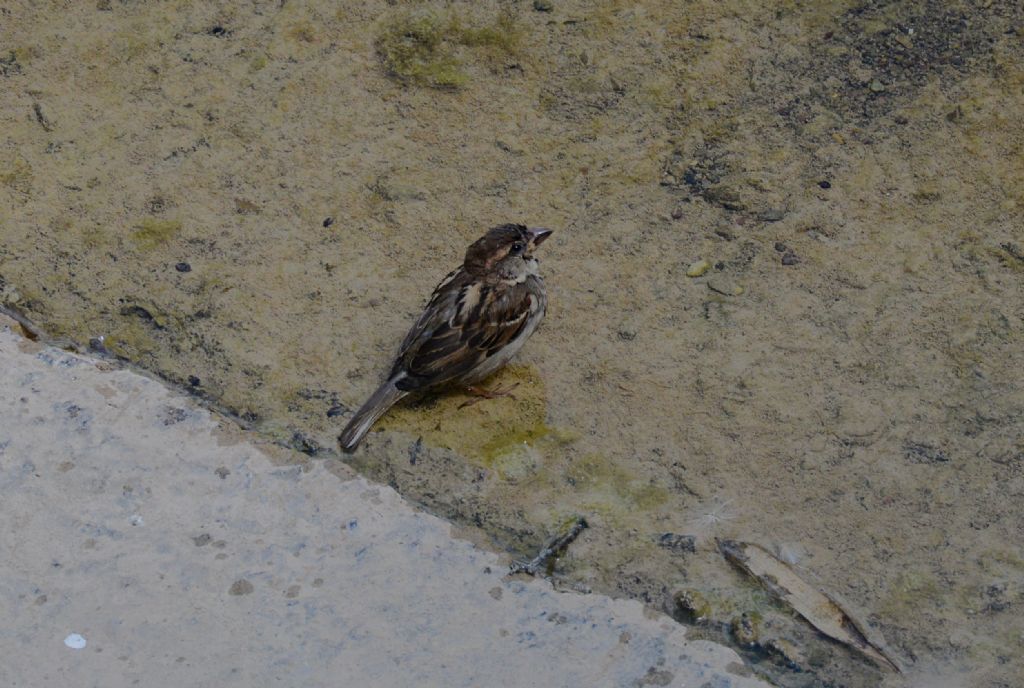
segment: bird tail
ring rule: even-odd
[[[347,453],[353,453],[359,444],[375,422],[396,403],[409,393],[398,389],[392,379],[379,387],[364,405],[356,412],[338,438],[340,448]]]

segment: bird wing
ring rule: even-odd
[[[426,309],[405,339],[392,372],[392,379],[404,372],[405,376],[395,384],[400,388],[409,391],[454,381],[468,374],[481,363],[513,341],[523,330],[536,306],[536,300],[526,285],[486,285],[463,274],[449,275],[435,291]]]

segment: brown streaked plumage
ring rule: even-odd
[[[450,385],[470,385],[487,377],[505,365],[519,350],[543,318],[546,307],[545,289],[533,251],[551,234],[551,230],[507,223],[493,228],[469,247],[462,265],[446,277],[434,291],[423,313],[404,339],[387,380],[354,415],[338,438],[342,451],[353,452],[372,426],[387,410],[405,396]]]

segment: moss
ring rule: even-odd
[[[465,69],[465,48],[471,49],[481,57],[494,59],[514,53],[520,40],[520,32],[512,15],[504,12],[490,24],[473,25],[457,15],[428,12],[404,12],[391,17],[383,23],[376,39],[376,49],[388,74],[415,85],[454,89],[465,85],[470,81]]]
[[[249,71],[252,73],[258,72],[264,69],[267,65],[268,61],[267,56],[263,53],[255,53],[249,61]]]
[[[882,612],[894,618],[911,616],[914,611],[932,604],[941,597],[941,587],[935,577],[928,572],[907,570],[899,574],[890,589],[880,608]]]
[[[170,241],[182,229],[182,222],[175,220],[164,220],[148,217],[135,224],[131,236],[140,248],[150,249]]]
[[[307,21],[301,21],[289,27],[285,34],[289,38],[294,41],[302,43],[314,43],[317,39],[316,33],[312,24]]]
[[[18,192],[27,194],[31,191],[33,176],[32,166],[23,158],[19,156],[10,161],[0,165],[0,183],[9,187]]]

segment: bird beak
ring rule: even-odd
[[[548,236],[552,234],[552,230],[545,228],[531,228],[529,231],[534,246],[539,246]]]

